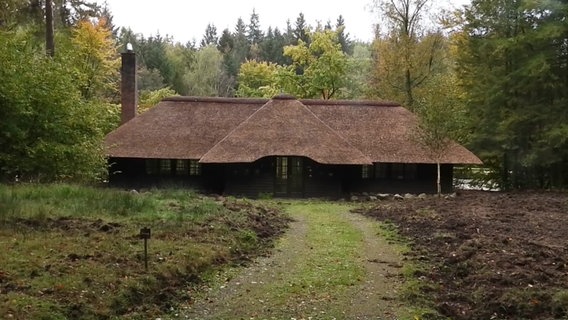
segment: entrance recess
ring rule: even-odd
[[[286,197],[303,197],[304,193],[303,166],[303,157],[276,157],[275,184],[275,196]]]

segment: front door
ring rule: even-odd
[[[303,158],[299,157],[276,157],[275,184],[275,196],[280,197],[303,197],[304,193],[303,166]]]

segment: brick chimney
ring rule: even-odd
[[[136,64],[136,55],[132,48],[132,46],[129,42],[126,47],[126,51],[121,54],[122,65],[121,68],[121,125],[132,119],[136,116],[137,102],[138,104],[137,93]]]

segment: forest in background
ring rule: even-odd
[[[0,181],[104,181],[106,164],[101,142],[105,134],[119,125],[119,59],[126,43],[132,43],[137,53],[141,112],[153,106],[163,97],[173,95],[267,97],[284,92],[303,98],[330,99],[379,99],[399,102],[420,116],[424,143],[435,152],[444,152],[445,141],[450,138],[465,144],[483,160],[490,173],[484,177],[495,182],[503,189],[566,188],[568,181],[568,0],[473,0],[469,6],[456,11],[434,12],[431,0],[374,0],[374,6],[380,18],[372,44],[352,41],[341,16],[323,25],[308,26],[302,12],[288,23],[285,30],[264,26],[260,16],[253,11],[247,20],[238,19],[233,29],[218,30],[214,24],[206,26],[201,43],[178,43],[166,35],[145,36],[113,24],[112,13],[104,6],[85,0],[55,0],[50,7],[44,0],[6,0],[0,7]],[[53,48],[49,40],[51,15],[53,19]]]

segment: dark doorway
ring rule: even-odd
[[[304,162],[302,157],[276,157],[275,184],[275,190],[274,195],[278,197],[304,197],[304,180],[303,169]]]

